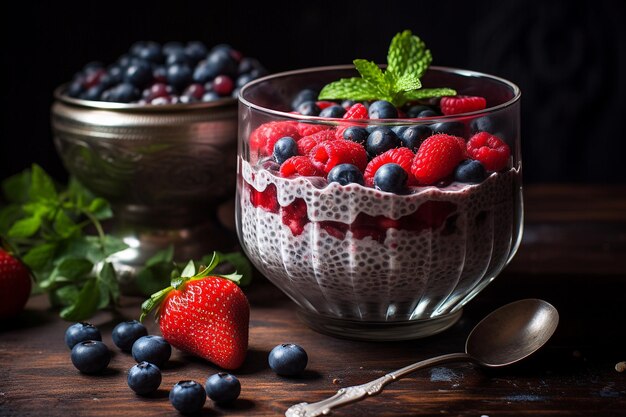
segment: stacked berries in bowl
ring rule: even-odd
[[[297,303],[301,319],[319,331],[357,339],[398,340],[425,336],[445,330],[460,318],[462,306],[482,290],[512,258],[521,237],[521,160],[519,152],[519,89],[510,82],[484,74],[447,68],[429,67],[431,56],[421,41],[406,30],[393,38],[385,71],[369,61],[355,60],[356,71],[349,67],[325,67],[279,74],[248,84],[241,92],[237,216],[239,238],[252,263]]]

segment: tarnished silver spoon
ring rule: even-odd
[[[361,385],[342,388],[333,396],[315,403],[299,403],[289,408],[284,415],[288,417],[312,417],[330,414],[332,409],[350,404],[380,393],[387,384],[398,380],[418,370],[450,362],[469,361],[484,367],[497,368],[513,364],[531,355],[547,342],[557,328],[559,317],[557,310],[548,302],[537,299],[525,299],[508,304],[492,312],[476,325],[467,338],[464,353],[447,354],[418,362],[387,374],[377,379]]]

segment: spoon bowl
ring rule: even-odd
[[[386,385],[402,378],[418,370],[451,362],[472,362],[485,367],[498,368],[518,362],[531,355],[543,346],[555,332],[559,321],[559,314],[555,307],[545,301],[537,299],[524,299],[502,306],[488,315],[476,325],[467,338],[464,353],[452,353],[421,361],[389,373],[377,379],[361,385],[338,389],[336,395],[315,403],[299,403],[289,408],[285,413],[286,417],[313,417],[330,414],[332,409],[350,404],[380,393]]]

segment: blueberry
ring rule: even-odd
[[[219,100],[221,97],[216,93],[212,91],[208,91],[203,95],[201,100],[204,102],[209,102]]]
[[[309,89],[304,89],[299,92],[291,102],[291,106],[292,110],[296,110],[303,102],[311,101],[315,102],[317,100],[318,94],[316,91]]]
[[[281,344],[273,348],[269,355],[269,365],[271,369],[279,375],[286,376],[294,376],[303,372],[306,367],[308,360],[307,354],[303,348],[298,345],[289,343],[291,344]]]
[[[486,177],[486,171],[483,165],[479,161],[473,160],[465,160],[459,164],[456,168],[454,172],[454,177],[455,181],[466,183],[479,183],[483,181]]]
[[[176,50],[169,54],[168,54],[165,62],[167,66],[170,66],[176,64],[192,65],[193,63],[187,55],[184,50]]]
[[[439,114],[431,109],[426,109],[417,114],[417,116],[415,117],[419,118],[434,117],[439,116]]]
[[[390,129],[399,137],[401,137],[402,133],[409,127],[407,126],[395,126]]]
[[[196,413],[200,411],[206,402],[206,393],[202,385],[194,381],[186,380],[188,381],[181,381],[174,385],[169,394],[169,399],[174,408],[180,412],[186,414]]]
[[[251,74],[243,74],[239,76],[236,81],[236,87],[240,88],[254,79]]]
[[[441,123],[437,123],[430,126],[433,132],[438,133],[442,133],[455,136],[464,137],[465,135],[465,125],[461,122],[443,122]]]
[[[414,105],[408,109],[406,113],[409,118],[417,118],[422,111],[431,110],[432,110],[429,106],[421,105]]]
[[[167,68],[167,82],[178,90],[182,90],[188,85],[192,82],[192,71],[190,67],[186,65],[180,64],[175,64]]]
[[[343,134],[343,138],[350,141],[358,143],[364,146],[370,133],[363,127],[351,126],[344,130]]]
[[[146,86],[151,82],[153,77],[152,73],[152,69],[150,65],[146,62],[139,62],[129,66],[126,70],[124,74],[124,81],[129,83],[139,88],[142,88]]]
[[[172,350],[170,344],[160,336],[149,335],[147,336],[143,336],[135,341],[132,347],[132,355],[136,362],[146,361],[154,364],[160,367],[170,358]]]
[[[141,94],[140,90],[133,85],[129,83],[122,83],[103,92],[101,97],[103,101],[117,102],[124,103],[129,103],[135,101],[139,99]]]
[[[219,69],[213,64],[211,64],[206,61],[201,61],[196,67],[193,72],[193,78],[194,82],[201,83],[207,83],[212,81],[219,73]]]
[[[130,388],[136,393],[140,395],[146,395],[155,392],[160,386],[162,379],[161,371],[157,366],[151,363],[143,361],[135,365],[128,371],[127,382]]]
[[[111,356],[109,351],[106,345],[100,341],[94,340],[88,340],[77,343],[72,349],[71,356],[71,360],[74,366],[82,373],[91,374],[101,372],[108,366]]]
[[[214,67],[217,72],[216,75],[220,75],[236,76],[237,72],[238,64],[232,57],[229,51],[223,49],[219,49],[211,52],[206,59],[206,63]]]
[[[500,138],[506,141],[508,138],[513,137],[511,130],[512,124],[508,123],[506,119],[502,114],[498,115],[493,115],[485,116],[477,118],[471,121],[469,126],[471,134],[474,134],[482,131],[487,132]]]
[[[342,107],[347,110],[348,109],[356,103],[352,100],[343,100],[341,104]]]
[[[370,125],[366,127],[366,132],[367,130],[368,134],[373,132],[373,131],[377,129],[390,130],[388,127],[375,125]]]
[[[65,342],[67,346],[71,349],[78,343],[84,341],[91,340],[102,341],[101,334],[98,328],[93,325],[89,323],[84,322],[80,322],[72,325],[68,327],[65,333]]]
[[[406,172],[400,165],[393,163],[387,163],[379,168],[374,175],[374,184],[375,188],[383,191],[400,194],[406,191],[406,186],[408,178],[408,174]]]
[[[80,97],[83,93],[84,91],[81,80],[78,80],[71,83],[70,84],[64,93],[70,97],[76,98]]]
[[[90,88],[83,94],[81,96],[82,99],[87,100],[97,101],[100,100],[102,94],[106,88],[107,87],[101,84],[99,84]]]
[[[400,147],[402,144],[400,140],[392,130],[382,127],[378,127],[371,132],[368,137],[366,143],[366,149],[371,158],[394,148]]]
[[[389,102],[384,100],[379,100],[372,103],[371,104],[368,111],[370,119],[389,119],[398,117],[398,112],[395,106]]]
[[[305,101],[299,105],[296,111],[301,114],[307,116],[317,116],[319,115],[321,110],[320,109],[314,101]]]
[[[242,58],[238,65],[238,73],[241,74],[245,74],[249,73],[255,69],[263,69],[263,68],[259,61],[254,58],[247,57],[243,57],[245,58]]]
[[[157,63],[161,63],[163,60],[163,55],[161,47],[158,43],[154,42],[146,42],[138,51],[137,56],[140,58],[150,62]]]
[[[241,385],[238,379],[232,375],[224,372],[220,372],[209,377],[206,381],[205,388],[206,394],[209,398],[217,403],[228,403],[237,399],[241,390]]]
[[[173,42],[168,42],[164,44],[162,48],[162,52],[166,55],[170,55],[170,54],[182,51],[184,52],[185,47],[184,46],[181,42],[171,41]]]
[[[115,345],[123,351],[130,352],[135,341],[143,336],[147,336],[148,334],[146,327],[137,320],[132,320],[119,323],[112,329],[112,338]]]
[[[238,99],[239,97],[240,88],[238,87],[234,88],[231,94],[231,97],[235,99]]]
[[[197,41],[192,41],[194,42],[189,42],[185,48],[185,52],[187,56],[191,61],[195,63],[201,60],[206,57],[208,51],[205,45],[201,42]]]
[[[107,69],[107,74],[103,77],[108,77],[110,81],[110,86],[122,82],[124,75],[125,69],[119,66],[115,65],[112,66]],[[101,84],[103,82],[102,78],[101,80]]]
[[[293,156],[296,156],[298,152],[297,143],[293,138],[289,137],[283,137],[278,140],[275,144],[273,150],[273,157],[276,162],[280,164],[284,163],[288,159]]]
[[[140,53],[140,51],[144,48],[147,43],[146,41],[137,41],[131,45],[130,50],[129,49],[130,54],[136,57],[138,57]]]
[[[359,168],[351,164],[345,163],[337,165],[330,170],[327,177],[329,183],[336,182],[342,185],[347,185],[351,183],[356,183],[364,186],[364,180],[363,175],[359,169]]]
[[[403,131],[401,135],[399,135],[401,141],[404,146],[410,149],[414,152],[416,152],[421,144],[426,138],[430,137],[433,133],[430,127],[425,125],[417,125],[409,127]]]
[[[344,108],[338,105],[332,105],[322,110],[319,114],[320,117],[333,118],[342,118],[346,111]]]

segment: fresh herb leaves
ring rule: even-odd
[[[386,100],[399,107],[410,101],[414,101],[434,97],[457,95],[453,89],[445,88],[422,89],[421,78],[429,66],[432,60],[431,52],[425,46],[424,42],[408,30],[406,30],[394,36],[389,48],[387,60],[387,66],[384,72],[375,62],[359,59],[353,60],[354,65],[361,77],[341,79],[325,86],[320,93],[319,100],[349,99],[357,101]]]

